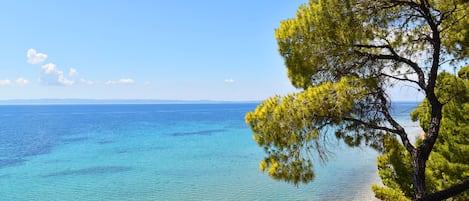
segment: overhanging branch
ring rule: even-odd
[[[405,78],[401,78],[394,76],[383,73],[381,73],[381,75],[387,77],[398,80],[403,81],[411,82],[416,84],[419,85],[419,81],[418,83],[417,81]]]
[[[404,129],[391,115],[387,106],[387,100],[384,94],[384,92],[381,88],[377,95],[379,100],[381,101],[380,108],[382,113],[386,119],[398,132],[397,134],[398,134],[404,146],[409,152],[411,154],[415,153],[415,148],[410,141],[407,134]]]
[[[450,198],[459,194],[467,190],[469,190],[469,179],[466,180],[462,182],[462,183],[451,186],[451,187],[444,190],[429,194],[421,198],[416,200],[417,201],[431,201],[442,200]]]
[[[399,134],[400,132],[399,130],[381,126],[369,123],[362,120],[349,117],[344,117],[343,120],[352,122],[360,124],[365,126],[366,127],[373,129],[385,131],[396,134]]]
[[[359,55],[367,57],[373,60],[389,60],[394,61],[399,63],[403,63],[411,67],[417,75],[418,77],[418,81],[416,82],[421,89],[425,91],[426,91],[425,77],[424,74],[423,70],[420,68],[418,64],[414,62],[409,59],[399,56],[396,52],[391,46],[387,45],[378,46],[368,45],[356,45],[356,47],[367,48],[378,48],[383,49],[383,48],[387,49],[392,53],[390,54],[376,54],[358,51],[359,50],[355,51]]]

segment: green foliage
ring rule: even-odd
[[[306,4],[300,6],[295,17],[281,22],[279,28],[275,30],[280,55],[284,58],[288,76],[292,84],[302,91],[290,94],[284,97],[276,96],[264,101],[255,110],[246,115],[246,122],[254,132],[254,139],[265,151],[267,155],[260,165],[260,169],[268,173],[271,177],[293,183],[308,182],[314,178],[313,163],[314,155],[322,159],[327,159],[327,150],[323,141],[330,133],[350,146],[368,145],[387,154],[379,159],[379,167],[384,183],[388,188],[377,186],[373,187],[378,197],[391,200],[405,200],[415,194],[418,198],[426,194],[425,189],[421,188],[424,179],[411,180],[414,166],[409,166],[410,157],[422,156],[424,163],[431,150],[427,149],[422,155],[417,154],[416,147],[409,142],[405,130],[394,120],[389,111],[390,102],[385,90],[397,82],[404,82],[418,89],[428,97],[412,114],[412,119],[420,121],[422,128],[426,129],[430,128],[430,105],[439,106],[440,102],[445,104],[442,130],[447,137],[464,131],[453,126],[461,126],[460,117],[467,119],[469,105],[459,98],[467,96],[467,87],[468,69],[462,69],[460,78],[456,78],[448,73],[443,73],[436,79],[440,65],[447,62],[456,66],[469,57],[469,15],[469,1],[465,0],[392,1],[386,0],[311,0]],[[467,153],[452,148],[446,152],[440,147],[443,158],[457,159],[450,152]],[[445,139],[447,144],[457,139],[441,137],[438,142]],[[405,148],[397,142],[396,134],[405,146]],[[419,174],[413,178],[423,178],[423,171]],[[430,158],[439,158],[433,153]],[[432,189],[442,189],[443,185]],[[430,136],[439,135],[437,131]],[[439,83],[435,89],[435,80]],[[434,143],[429,140],[422,143]]]
[[[338,83],[326,82],[316,87],[311,87],[300,93],[291,94],[284,97],[275,96],[265,101],[258,106],[254,112],[251,112],[246,115],[246,121],[255,133],[253,138],[259,145],[264,147],[268,156],[261,163],[259,168],[263,171],[267,171],[269,175],[276,179],[280,179],[297,184],[301,181],[305,183],[310,181],[314,178],[313,165],[311,156],[313,150],[317,151],[319,157],[326,157],[325,153],[320,141],[320,132],[332,125],[339,125],[341,119],[346,116],[355,115],[361,115],[357,107],[358,101],[364,99],[368,91],[373,90],[375,83],[371,80],[360,79],[355,77],[344,77]],[[350,144],[356,143],[353,139]],[[310,120],[315,118],[315,122]]]
[[[337,80],[341,77],[350,75],[371,76],[382,73],[384,68],[389,68],[386,72],[394,71],[401,75],[412,73],[411,69],[401,63],[391,60],[384,60],[376,58],[377,55],[389,55],[390,51],[402,52],[410,58],[420,58],[424,62],[432,62],[432,57],[424,57],[425,54],[432,54],[429,47],[431,43],[428,38],[431,33],[431,29],[425,20],[416,16],[422,15],[407,4],[393,3],[389,1],[330,0],[311,0],[308,4],[302,5],[298,10],[295,18],[282,21],[279,28],[274,31],[278,44],[280,53],[284,59],[287,67],[289,77],[293,85],[299,88],[305,89],[309,86],[331,80]],[[456,59],[463,59],[469,57],[469,31],[468,2],[459,0],[447,0],[445,1],[430,1],[434,10],[439,12],[438,18],[440,18],[443,49]]]
[[[447,47],[447,51],[454,56],[459,59],[464,59],[469,57],[469,38],[469,17],[467,16],[469,12],[469,1],[466,0],[436,1],[432,1],[436,6],[436,8],[442,11],[446,11],[448,14],[444,16],[446,19],[440,28],[445,31],[442,39],[442,43]]]
[[[275,35],[278,42],[279,50],[280,54],[284,57],[286,65],[288,68],[288,75],[294,86],[305,89],[314,82],[318,83],[329,80],[340,75],[345,69],[339,69],[352,58],[344,56],[351,46],[366,34],[363,26],[351,11],[351,2],[347,1],[333,0],[331,1],[310,1],[309,4],[301,6],[298,11],[295,19],[289,19],[284,21],[280,24],[280,28],[275,31]]]
[[[462,79],[467,81],[468,79],[469,81],[469,68],[465,67],[466,68],[462,68],[458,73],[458,76]]]
[[[441,74],[440,85],[443,87],[438,87],[438,92],[443,99],[449,101],[443,108],[442,126],[440,129],[440,135],[436,143],[427,165],[427,169],[426,173],[429,180],[429,190],[440,190],[445,189],[453,185],[460,183],[469,177],[469,88],[469,80],[456,77],[448,74]],[[469,200],[469,191],[454,198],[453,200]],[[459,75],[469,70],[469,66],[460,70]]]
[[[405,200],[410,198],[413,196],[412,181],[412,175],[411,158],[409,154],[405,149],[398,141],[395,137],[389,137],[391,136],[385,138],[384,147],[385,145],[385,154],[379,156],[377,161],[379,173],[382,182],[386,187],[375,185],[371,186],[374,192],[376,197],[382,200]]]
[[[459,77],[446,73],[441,73],[437,80],[436,92],[439,98],[447,102],[443,108],[443,116],[439,136],[428,161],[426,170],[427,184],[428,191],[439,191],[445,189],[462,182],[469,177],[469,137],[469,101],[469,80],[465,79],[462,72],[469,70],[469,66],[460,70]],[[413,197],[411,188],[412,182],[410,177],[411,163],[410,156],[403,146],[394,138],[389,142],[385,144],[386,153],[378,157],[378,162],[379,175],[386,187],[382,187],[374,185],[373,190],[378,198],[385,200],[395,200],[397,194],[409,198]],[[413,121],[419,121],[423,128],[429,123],[431,107],[427,99],[411,113]],[[452,198],[452,200],[469,200],[469,192],[467,192]],[[417,143],[421,143],[420,139]]]

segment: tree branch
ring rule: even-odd
[[[422,10],[421,11],[422,7],[422,4],[419,4],[413,1],[409,1],[395,0],[390,1],[398,5],[406,5],[410,7],[418,12],[423,15],[424,14]]]
[[[390,48],[389,45],[369,45],[358,44],[354,45],[355,47],[364,48],[375,48],[384,49],[388,49]]]
[[[469,15],[467,13],[462,16],[458,18],[454,21],[445,27],[442,28],[440,32],[443,33],[448,29],[452,27],[454,25],[458,23],[464,19]]]
[[[438,69],[440,65],[441,47],[441,43],[440,32],[438,26],[435,22],[428,7],[423,7],[422,10],[425,14],[425,19],[430,27],[432,32],[433,59],[431,68],[428,74],[428,79],[427,88],[425,89],[426,97],[431,105],[432,108],[430,125],[427,132],[427,137],[423,140],[422,144],[418,147],[419,153],[423,158],[427,159],[431,152],[435,143],[439,133],[439,129],[442,116],[441,112],[442,108],[442,104],[438,99],[435,93],[435,89],[438,73]]]
[[[381,108],[380,108],[382,113],[386,119],[386,120],[399,132],[395,134],[398,134],[403,144],[406,148],[411,154],[415,152],[415,148],[412,144],[408,138],[407,133],[406,133],[404,128],[396,121],[394,119],[391,115],[388,109],[387,99],[384,95],[384,91],[381,89],[378,93],[378,98],[381,102]]]
[[[417,201],[431,201],[442,200],[450,198],[459,194],[467,190],[469,190],[469,179],[466,180],[459,184],[454,185],[444,190],[439,191],[434,193],[429,194],[421,198],[416,200]]]
[[[343,120],[348,121],[355,122],[353,123],[358,123],[372,129],[380,130],[385,131],[396,134],[399,134],[400,132],[400,131],[396,129],[392,129],[387,127],[380,126],[366,122],[362,120],[349,117],[344,117]]]
[[[419,81],[418,83],[417,81],[405,78],[401,78],[394,76],[383,73],[380,74],[386,77],[387,77],[401,81],[406,81],[414,83],[418,85],[419,85]]]
[[[455,3],[452,5],[454,6],[453,9],[450,10],[446,12],[441,13],[440,11],[440,18],[437,22],[437,25],[441,25],[442,22],[447,19],[447,17],[451,15],[455,12],[457,11],[457,4]]]
[[[383,54],[379,54],[367,53],[359,51],[355,51],[360,55],[365,56],[371,58],[369,59],[386,60],[391,60],[402,63],[406,64],[412,68],[414,70],[418,77],[418,81],[417,83],[420,88],[425,91],[426,91],[425,77],[424,74],[423,70],[419,67],[417,63],[414,62],[409,59],[399,56],[389,45],[385,45],[388,47],[385,47],[391,51],[391,55]],[[382,48],[384,47],[377,46],[374,48]]]

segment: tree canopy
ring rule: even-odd
[[[469,0],[311,0],[306,4],[300,6],[295,17],[281,22],[279,27],[275,32],[280,54],[284,59],[289,77],[293,85],[302,91],[281,97],[275,96],[261,103],[254,111],[246,114],[246,121],[254,132],[254,139],[264,148],[267,155],[260,165],[261,170],[266,171],[272,177],[296,184],[313,180],[314,176],[313,166],[314,152],[323,160],[327,157],[327,152],[321,140],[325,135],[332,134],[352,146],[368,145],[390,155],[400,145],[409,159],[398,159],[404,170],[406,185],[401,193],[407,197],[424,200],[435,194],[434,190],[448,190],[463,189],[444,196],[452,196],[469,188],[468,177],[461,178],[461,185],[434,188],[424,184],[433,178],[426,175],[427,161],[433,149],[439,149],[435,142],[450,135],[439,136],[440,132],[454,133],[454,126],[443,118],[447,108],[460,91],[451,89],[451,85],[437,85],[437,83],[451,83],[454,76],[441,72],[445,65],[458,69],[469,57]],[[397,83],[405,83],[417,89],[416,93],[422,93],[425,97],[424,103],[413,113],[414,118],[420,120],[426,136],[417,144],[412,144],[405,130],[393,117],[390,112],[391,99],[385,90]],[[461,69],[458,80],[468,76],[468,69]],[[453,110],[462,110],[455,105]]]

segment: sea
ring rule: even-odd
[[[316,177],[311,183],[295,185],[275,180],[259,170],[259,163],[265,154],[252,138],[252,130],[245,124],[244,117],[246,113],[255,109],[257,103],[193,103],[182,104],[114,104],[50,105],[0,105],[0,201],[70,201],[74,200],[89,201],[121,201],[220,200],[277,200],[281,201],[296,200],[375,200],[370,185],[381,183],[377,175],[376,158],[379,153],[369,148],[350,148],[338,141],[329,148],[333,153],[326,163],[315,162]],[[393,105],[393,116],[415,136],[421,134],[417,123],[410,121],[408,113],[414,109],[417,103],[400,102]]]

